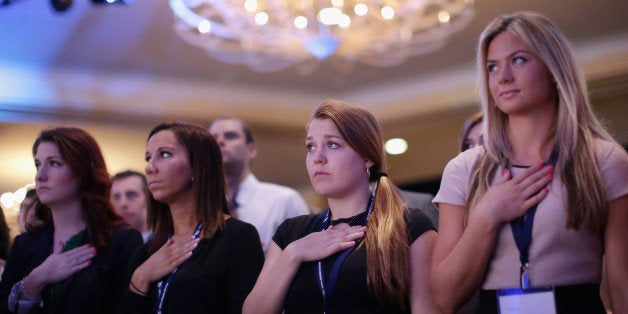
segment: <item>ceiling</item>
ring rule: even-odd
[[[386,69],[357,64],[351,73],[343,75],[324,62],[315,73],[306,77],[299,76],[294,69],[268,74],[254,72],[243,66],[223,64],[213,60],[200,49],[183,42],[172,30],[173,16],[166,0],[135,0],[129,5],[94,5],[88,0],[76,0],[70,9],[61,13],[55,12],[47,0],[14,0],[10,5],[0,6],[0,100],[4,109],[42,114],[77,112],[103,118],[109,115],[172,117],[202,121],[224,112],[241,113],[256,123],[280,123],[302,126],[302,119],[323,98],[334,97],[358,103],[374,109],[382,120],[428,112],[435,108],[419,108],[442,105],[432,101],[417,104],[416,99],[436,97],[445,90],[459,89],[458,98],[444,105],[455,107],[466,105],[474,100],[474,46],[481,29],[496,15],[526,9],[539,11],[551,18],[573,43],[579,57],[584,63],[596,65],[591,71],[611,71],[615,73],[597,73],[598,76],[625,74],[628,69],[628,2],[617,0],[574,1],[570,0],[534,1],[477,0],[476,17],[464,31],[453,36],[442,50],[427,55],[413,57],[401,66]],[[613,63],[608,70],[600,62],[615,57],[621,57],[623,69],[618,69]],[[283,114],[279,117],[276,110],[281,110]]]
[[[476,108],[474,60],[474,47],[481,29],[495,16],[520,10],[534,10],[543,13],[556,23],[571,41],[589,82],[596,90],[598,98],[612,98],[623,106],[628,97],[628,0],[571,0],[533,1],[476,0],[476,17],[465,30],[453,36],[441,51],[413,57],[399,67],[379,68],[357,64],[349,74],[341,74],[325,62],[310,76],[301,76],[293,69],[272,73],[257,73],[243,66],[227,65],[213,60],[200,49],[184,42],[172,31],[173,17],[166,0],[136,0],[128,5],[93,5],[90,0],[76,0],[68,11],[60,13],[54,11],[47,0],[14,0],[8,5],[0,6],[0,123],[5,123],[5,133],[0,128],[0,137],[17,136],[20,129],[14,126],[31,123],[68,122],[99,124],[111,128],[144,130],[158,121],[172,118],[206,124],[218,114],[232,114],[242,117],[264,136],[286,136],[286,130],[301,130],[312,108],[324,98],[337,98],[365,106],[373,111],[389,134],[413,133],[418,138],[438,144],[438,138],[430,132],[435,129],[450,131],[453,138],[465,116]],[[304,171],[295,172],[301,179],[280,178],[276,181],[287,183],[303,183]],[[426,173],[413,173],[402,179],[407,180],[438,173],[439,169]],[[271,167],[278,158],[275,153],[270,160],[256,162]],[[444,150],[448,160],[456,144]],[[399,162],[411,162],[419,157],[404,157]],[[429,167],[442,169],[443,161]],[[276,147],[281,155],[281,143],[277,141]],[[418,124],[432,129],[417,129]],[[302,133],[295,135],[301,143]]]

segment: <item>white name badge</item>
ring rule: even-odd
[[[553,288],[532,288],[527,290],[517,289],[505,289],[497,291],[498,305],[500,314],[556,314],[556,308]]]

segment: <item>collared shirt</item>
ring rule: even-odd
[[[238,189],[236,197],[237,208],[235,211],[238,219],[250,223],[255,226],[259,234],[264,252],[266,252],[272,240],[272,238],[277,228],[285,219],[310,213],[307,203],[297,191],[288,187],[266,182],[260,182],[251,172],[242,183]]]
[[[147,230],[146,232],[142,233],[143,242],[146,243],[152,238],[153,234],[152,230]]]

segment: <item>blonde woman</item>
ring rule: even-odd
[[[628,214],[628,156],[600,125],[590,108],[584,79],[577,69],[568,43],[562,34],[547,18],[531,11],[498,17],[487,26],[480,37],[477,59],[484,123],[484,145],[465,151],[448,163],[444,173],[440,191],[434,199],[440,210],[440,232],[434,251],[432,275],[433,288],[436,301],[445,312],[454,312],[476,289],[480,288],[481,303],[478,312],[497,313],[499,302],[508,302],[514,297],[509,292],[528,294],[533,292],[548,303],[535,303],[557,309],[557,313],[605,313],[598,291],[604,254],[608,270],[613,312],[628,313]]]

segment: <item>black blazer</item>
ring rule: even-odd
[[[62,281],[59,290],[59,302],[55,305],[51,300],[51,285],[45,287],[42,293],[43,305],[34,312],[41,313],[114,313],[124,292],[128,289],[129,279],[127,275],[127,266],[131,256],[143,243],[142,237],[138,231],[124,226],[117,226],[111,238],[108,248],[99,252],[92,260],[92,264]],[[13,286],[43,262],[51,253],[54,231],[54,227],[51,225],[39,231],[25,233],[16,237],[7,261],[0,283],[0,313],[9,313],[8,304],[8,297]]]
[[[262,268],[264,261],[264,257],[260,239],[256,229],[253,225],[238,220],[233,217],[226,220],[224,228],[209,239],[201,239],[191,257],[180,265],[172,280],[166,295],[162,312],[176,314],[183,313],[187,314],[222,313],[238,314],[242,312],[242,306],[245,299],[252,289]],[[142,297],[126,289],[126,297],[128,302],[122,313],[129,314],[155,313],[157,305],[157,284],[151,282],[148,293],[148,297]],[[131,273],[149,258],[148,249],[148,243],[139,250],[131,263]]]

